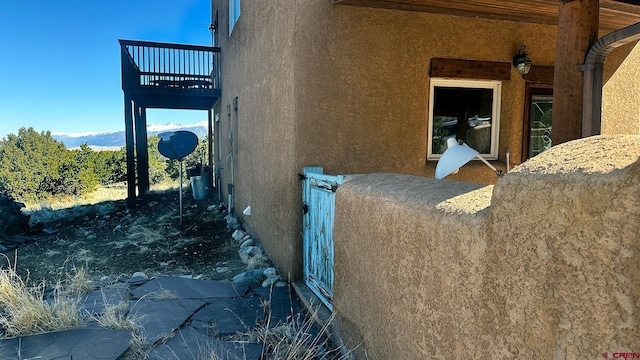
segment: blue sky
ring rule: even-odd
[[[19,127],[32,127],[38,131],[67,132],[91,132],[124,130],[123,93],[121,89],[119,39],[125,39],[207,45],[211,45],[211,35],[208,29],[211,13],[209,0],[111,0],[105,1],[81,0],[0,0],[0,139],[10,133],[17,134]],[[148,110],[147,121],[151,124],[179,123],[190,124],[208,119],[206,111],[172,110]]]

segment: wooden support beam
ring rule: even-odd
[[[124,107],[125,127],[126,153],[127,184],[127,204],[129,208],[134,208],[136,196],[135,182],[136,176],[135,176],[134,137],[134,128],[132,99],[129,96],[125,95]]]
[[[146,128],[147,124],[146,119],[146,108],[136,105],[135,108],[135,126],[136,148],[138,184],[138,196],[144,197],[149,190],[149,168],[148,149],[147,132]]]
[[[456,78],[473,79],[501,80],[505,81],[510,80],[511,70],[511,63],[507,62],[482,61],[476,60],[452,59],[444,58],[431,58],[430,77]]]
[[[554,145],[582,137],[583,78],[583,73],[576,70],[576,66],[584,63],[587,52],[591,46],[597,39],[599,20],[599,0],[561,0],[559,4],[559,10],[555,60],[552,131],[552,140]]]

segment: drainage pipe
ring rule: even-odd
[[[640,22],[627,27],[617,30],[606,35],[595,42],[590,49],[585,59],[585,63],[576,67],[576,71],[584,71],[582,130],[582,137],[601,134],[602,96],[604,62],[607,55],[614,49],[632,42],[640,40]]]

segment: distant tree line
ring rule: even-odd
[[[37,202],[57,197],[82,195],[95,191],[98,187],[126,181],[126,152],[124,147],[116,151],[95,151],[85,144],[81,145],[79,149],[68,150],[62,142],[55,140],[48,131],[38,133],[32,128],[20,128],[17,135],[11,134],[0,140],[0,193],[5,193],[20,201]],[[148,139],[150,183],[153,184],[178,177],[178,162],[168,160],[158,153],[157,146],[159,139],[156,135]],[[197,150],[184,161],[186,167],[202,161],[206,142],[199,145]]]

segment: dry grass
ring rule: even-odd
[[[72,198],[68,197],[48,201],[41,203],[28,203],[25,212],[31,216],[31,223],[34,224],[40,222],[45,223],[49,223],[64,217],[68,218],[82,216],[89,211],[96,211],[96,214],[100,216],[110,214],[115,210],[115,206],[112,201],[125,199],[127,196],[127,188],[125,183],[105,187],[100,185],[97,190],[86,195]],[[179,186],[178,181],[170,181],[152,185],[150,191],[155,192],[166,192],[176,190]],[[93,209],[82,205],[94,205]]]
[[[139,330],[142,318],[126,312],[127,302],[123,302],[113,306],[108,307],[100,314],[92,318],[102,327],[117,330],[128,330],[135,332]]]
[[[268,322],[259,326],[248,332],[240,334],[240,338],[239,342],[256,343],[262,344],[264,349],[268,351],[267,359],[301,360],[308,360],[317,359],[327,353],[328,338],[326,336],[326,326],[318,331],[313,331],[315,324],[311,317],[305,319],[300,313],[299,315],[290,317],[288,322],[283,323],[272,326]]]
[[[73,274],[66,273],[67,279],[64,288],[64,293],[70,295],[80,295],[89,293],[95,289],[91,284],[87,270],[83,267],[79,268],[73,267]]]
[[[44,295],[45,283],[35,288],[28,288],[16,273],[14,268],[10,267],[0,270],[0,306],[4,309],[0,316],[0,325],[4,330],[4,336],[8,338],[55,331],[76,327],[84,321],[84,317],[81,315],[78,302],[80,298],[65,296],[61,293],[60,286],[56,287],[55,294],[52,302],[44,302]]]

